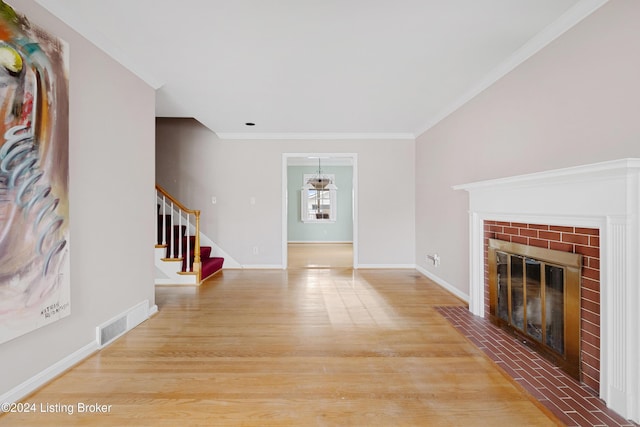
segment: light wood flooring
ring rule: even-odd
[[[554,426],[558,421],[443,318],[434,307],[464,305],[458,299],[412,270],[297,269],[293,270],[223,270],[198,288],[162,287],[157,289],[158,314],[32,395],[25,402],[76,406],[78,402],[111,405],[109,413],[48,413],[6,414],[0,417],[0,425],[7,426],[459,426]]]
[[[353,267],[353,245],[350,243],[288,243],[288,269],[305,268],[349,268]]]

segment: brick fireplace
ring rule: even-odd
[[[595,391],[599,390],[600,374],[600,245],[599,230],[594,228],[550,225],[485,220],[483,228],[484,232],[484,262],[485,282],[484,309],[485,313],[489,313],[488,258],[488,245],[489,239],[493,239],[582,255],[580,306],[580,380]]]
[[[626,418],[640,423],[640,274],[640,159],[622,159],[613,161],[459,185],[453,189],[467,191],[469,196],[470,281],[469,310],[475,315],[484,317],[489,315],[486,279],[486,241],[490,238],[582,254],[581,333],[580,353],[583,383],[594,389],[607,406]]]

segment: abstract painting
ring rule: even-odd
[[[0,344],[70,315],[69,240],[68,162],[68,51],[66,43],[34,25],[4,2],[0,0],[0,297]]]

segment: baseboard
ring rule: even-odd
[[[467,303],[469,303],[469,296],[458,289],[444,280],[437,276],[420,266],[415,266],[416,270],[437,284],[453,294]]]
[[[82,361],[94,353],[99,350],[97,341],[93,341],[86,345],[45,369],[29,379],[0,396],[0,403],[13,403],[19,401],[39,388],[43,386],[75,365]]]
[[[288,241],[288,244],[353,244],[353,242],[351,241]]]
[[[413,264],[359,264],[356,266],[354,266],[354,269],[414,269],[417,267]]]
[[[43,370],[0,396],[0,404],[17,402],[35,391],[101,349],[97,337],[96,339]],[[119,315],[128,317],[128,326],[125,334],[153,315],[157,313],[158,309],[157,305],[149,306],[148,300],[145,300]],[[140,309],[145,304],[147,305],[146,316],[143,315]]]
[[[153,306],[149,307],[148,316],[149,318],[153,316],[158,313],[158,306],[154,304]]]
[[[171,280],[165,281],[158,281],[156,278],[155,286],[161,287],[165,286],[172,287],[176,286],[188,288],[189,287],[197,287],[200,285],[196,283],[179,283],[175,281]]]
[[[195,275],[182,275],[176,278],[162,279],[156,278],[153,283],[157,286],[196,286],[200,285],[195,281]]]
[[[242,268],[245,269],[277,269],[282,270],[284,266],[280,265],[274,265],[268,264],[264,265],[256,264],[254,265],[243,265]]]

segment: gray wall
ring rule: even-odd
[[[68,42],[70,51],[70,211],[71,316],[0,345],[0,364],[1,368],[0,395],[11,390],[50,366],[95,341],[95,327],[146,299],[154,304],[153,265],[153,221],[154,135],[155,95],[152,89],[31,0],[15,0],[10,2],[15,10],[26,15],[29,20]]]
[[[336,191],[337,207],[336,222],[310,223],[301,222],[301,190],[304,174],[316,174],[319,168],[311,166],[289,166],[287,175],[288,181],[288,242],[352,242],[353,236],[353,221],[352,196],[353,168],[349,166],[322,166],[322,174],[335,174],[335,184],[339,187]]]
[[[319,153],[319,147],[322,153],[356,153],[358,157],[358,204],[359,258],[356,263],[363,265],[415,265],[414,164],[415,141],[408,140],[221,140],[212,132],[194,120],[186,119],[157,119],[157,182],[175,195],[189,207],[202,210],[201,224],[204,233],[241,265],[282,267],[283,226],[282,195],[283,153]],[[379,209],[380,194],[386,194],[387,209],[383,212]],[[217,197],[217,204],[211,204],[211,196]],[[253,247],[258,247],[258,254],[253,253]],[[253,197],[256,204],[249,203]]]
[[[640,15],[640,2],[632,0],[615,0],[608,3],[525,62],[467,104],[418,138],[416,144],[416,258],[420,266],[467,294],[469,290],[468,196],[465,192],[451,190],[453,185],[628,157],[640,157],[640,27],[637,22]],[[425,254],[441,254],[441,266],[437,268],[425,261]]]

